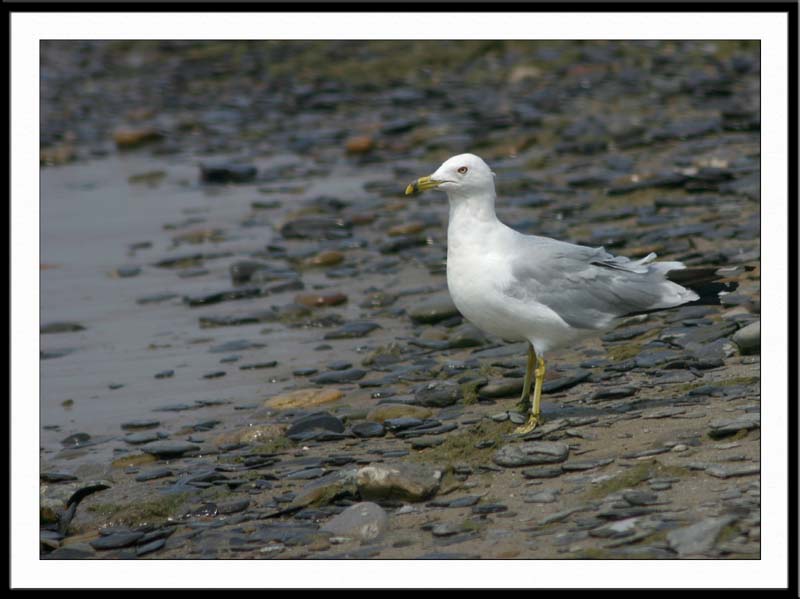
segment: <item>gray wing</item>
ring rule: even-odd
[[[601,329],[607,327],[616,318],[634,313],[676,306],[697,299],[695,293],[667,280],[665,276],[667,271],[685,268],[681,262],[654,262],[656,255],[652,253],[643,259],[634,261],[622,256],[614,256],[602,248],[591,248],[534,236],[520,236],[520,243],[512,263],[512,281],[503,291],[508,295],[524,301],[535,301],[550,308],[572,327],[584,329]]]

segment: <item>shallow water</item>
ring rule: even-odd
[[[41,360],[41,444],[46,454],[60,449],[62,438],[77,432],[99,435],[120,434],[120,422],[154,416],[166,427],[232,412],[230,405],[185,412],[153,412],[157,407],[215,399],[252,405],[276,390],[275,377],[285,379],[288,371],[309,364],[311,348],[302,351],[304,332],[276,325],[268,336],[258,336],[265,324],[207,329],[198,327],[199,315],[252,310],[290,302],[295,291],[260,298],[189,309],[180,296],[230,286],[228,264],[268,245],[274,234],[270,226],[241,227],[240,220],[251,212],[250,203],[266,197],[256,191],[260,184],[205,186],[198,183],[198,168],[192,159],[125,154],[84,163],[41,170],[41,264],[41,323],[73,321],[85,326],[84,331],[41,335],[41,351],[73,350],[68,355]],[[357,199],[363,196],[362,181],[346,168],[309,183],[303,193],[287,199],[277,213],[302,205],[302,198],[328,194]],[[161,257],[197,252],[229,252],[233,255],[205,262],[208,274],[194,278],[178,279],[176,270],[150,266]],[[230,240],[171,248],[171,236],[184,230],[164,231],[164,223],[179,223],[195,216],[205,220],[186,229],[219,228],[230,232]],[[209,347],[244,337],[268,346],[243,352],[209,353]],[[128,183],[130,176],[160,170],[167,173],[157,186]],[[278,369],[239,371],[238,364],[278,360]],[[178,294],[174,299],[145,305],[137,304],[136,299],[166,292]],[[121,266],[141,266],[141,275],[124,278],[111,276]],[[219,360],[232,353],[243,357],[229,369]],[[225,369],[229,375],[219,379],[203,379],[204,374]],[[261,169],[280,164],[281,158],[254,162]],[[133,252],[127,248],[140,242],[151,242],[153,247]],[[173,378],[155,379],[154,374],[173,368]],[[321,283],[319,272],[304,277],[310,284]]]

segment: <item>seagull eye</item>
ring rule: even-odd
[[[468,172],[468,168],[465,166],[461,166],[463,167],[458,168],[458,173],[462,174],[462,175],[467,173]]]

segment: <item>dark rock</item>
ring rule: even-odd
[[[428,407],[444,407],[449,406],[457,402],[463,396],[463,391],[459,385],[451,381],[434,381],[418,387],[415,391],[415,398],[414,403],[420,405]]]
[[[131,546],[144,536],[144,532],[121,532],[105,536],[102,536],[98,539],[94,540],[89,543],[95,550],[105,550],[121,548]]]
[[[344,383],[356,381],[361,379],[366,375],[366,371],[360,369],[352,368],[351,369],[341,370],[336,370],[324,373],[310,379],[313,383],[322,385]]]
[[[257,297],[263,295],[262,289],[258,287],[243,287],[245,288],[226,289],[218,291],[187,296],[183,296],[183,302],[192,307],[213,304],[228,301],[232,301]]]
[[[339,339],[360,338],[365,336],[375,329],[382,328],[378,324],[371,322],[351,322],[336,330],[325,334],[324,338],[329,340],[332,339]]]
[[[60,333],[75,332],[85,330],[84,326],[75,322],[53,322],[40,326],[40,334],[49,334]]]
[[[293,440],[307,440],[315,433],[322,431],[328,431],[336,433],[340,433],[344,432],[345,428],[341,420],[327,412],[314,412],[295,420],[286,432],[286,436]]]
[[[159,420],[134,420],[123,423],[120,425],[123,430],[141,430],[146,429],[157,428],[160,424]]]
[[[200,178],[205,183],[243,183],[252,181],[256,178],[257,172],[257,168],[251,165],[247,165],[227,164],[200,165]]]

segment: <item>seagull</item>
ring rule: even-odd
[[[736,282],[718,282],[720,276],[714,268],[688,268],[679,261],[657,261],[655,252],[637,260],[611,254],[602,247],[588,247],[540,236],[523,234],[500,222],[495,213],[495,175],[480,157],[468,153],[450,157],[433,174],[414,180],[405,190],[406,195],[437,189],[446,192],[449,202],[449,222],[447,234],[447,285],[454,304],[465,318],[484,331],[508,341],[524,341],[528,343],[527,362],[521,398],[523,409],[530,412],[526,422],[514,432],[525,436],[543,421],[540,408],[542,386],[546,371],[544,357],[547,352],[569,345],[612,328],[628,317],[690,304],[720,304],[719,296],[736,288]],[[535,381],[532,402],[530,396],[532,377]]]

